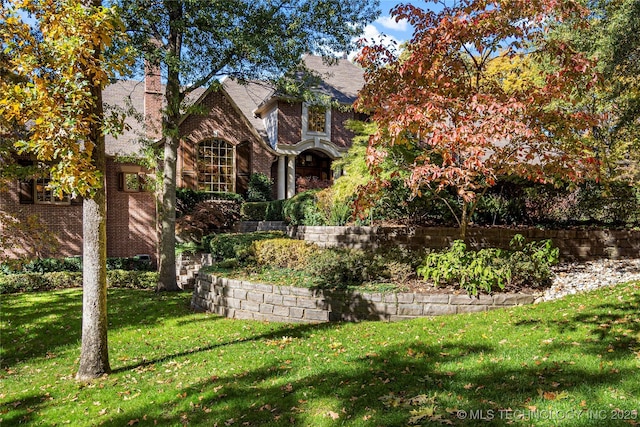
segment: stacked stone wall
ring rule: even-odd
[[[551,239],[554,245],[560,249],[561,258],[569,260],[586,260],[602,258],[619,259],[640,257],[640,230],[591,230],[571,229],[559,230],[531,228],[469,228],[466,240],[469,246],[477,249],[487,247],[509,248],[509,243],[516,234],[521,234],[528,240],[538,240]],[[337,246],[367,249],[389,246],[403,246],[413,248],[424,248],[439,249],[448,248],[454,240],[459,238],[459,229],[451,227],[388,227],[330,226],[326,227],[310,226],[286,226],[282,223],[274,222],[253,222],[242,224],[241,229],[244,232],[259,230],[284,230],[292,237],[314,243],[322,247],[333,247]]]
[[[419,317],[478,312],[533,303],[535,297],[531,295],[508,294],[482,295],[475,297],[464,294],[457,295],[441,293],[424,294],[408,293],[369,293],[338,290],[316,290],[286,286],[280,286],[223,278],[200,272],[192,298],[192,307],[197,310],[210,312],[231,318],[267,321],[316,323],[320,322],[377,320],[392,321],[405,320]]]

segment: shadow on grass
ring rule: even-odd
[[[79,344],[81,336],[82,310],[82,289],[63,290],[63,291],[26,294],[3,295],[2,306],[2,320],[8,322],[3,331],[0,368],[8,368],[21,361],[36,357],[43,357],[50,353],[54,353],[61,347]],[[109,330],[146,325],[153,325],[164,320],[190,316],[192,313],[188,305],[188,298],[185,293],[157,293],[145,290],[109,289],[107,302]]]
[[[543,390],[552,389],[552,383],[562,381],[563,390],[569,393],[584,382],[594,386],[614,386],[620,379],[634,373],[625,370],[614,375],[605,372],[596,374],[573,366],[563,369],[535,366],[511,368],[498,365],[493,369],[454,373],[441,370],[443,350],[449,363],[457,363],[492,352],[491,347],[467,345],[454,346],[412,345],[412,356],[405,345],[388,348],[376,355],[364,355],[349,362],[349,367],[342,370],[325,370],[302,377],[294,381],[282,381],[282,377],[289,373],[285,366],[261,366],[249,371],[195,383],[177,390],[175,400],[154,404],[110,419],[102,425],[121,426],[136,420],[136,425],[231,425],[317,425],[319,418],[326,425],[366,425],[407,426],[411,411],[423,409],[431,415],[419,424],[440,425],[439,421],[446,420],[456,425],[512,425],[514,421],[505,408],[523,408]],[[494,414],[490,422],[458,417],[456,409],[477,413]],[[602,425],[586,419],[573,421],[570,425]],[[426,405],[411,404],[421,401]]]
[[[608,359],[630,359],[630,350],[640,351],[638,344],[640,297],[637,293],[619,304],[605,302],[571,312],[571,307],[556,317],[543,315],[542,320],[514,322],[517,329],[543,325],[550,336],[561,337],[580,328],[588,328],[588,335],[577,343],[551,343],[543,348],[544,357],[536,359],[532,353],[521,359],[527,362],[510,363],[498,343],[456,342],[442,334],[443,342],[430,342],[429,335],[406,339],[406,343],[389,346],[379,345],[376,351],[363,354],[323,367],[322,361],[309,361],[308,365],[291,367],[281,361],[287,357],[287,346],[279,348],[282,354],[270,363],[256,361],[255,367],[246,371],[197,382],[178,390],[176,399],[150,406],[107,420],[105,426],[123,425],[135,419],[142,425],[152,425],[156,422],[163,425],[309,425],[313,424],[332,425],[368,425],[407,426],[413,413],[417,424],[439,425],[443,422],[459,425],[535,425],[541,420],[550,425],[590,426],[634,424],[634,419],[611,420],[612,406],[604,406],[602,392],[617,390],[622,382],[637,376],[637,367],[628,364],[623,368],[611,369],[605,365],[598,369],[575,360],[574,355],[587,354]],[[292,337],[311,337],[325,329],[342,328],[344,324],[292,326],[286,333]],[[552,418],[531,418],[535,401],[548,403],[551,408],[565,408],[558,417],[573,413],[572,419]],[[227,343],[228,346],[283,336],[281,329],[272,333]],[[615,404],[624,410],[633,410],[637,400],[624,402],[635,394],[626,386],[627,397]],[[420,321],[413,321],[410,330],[421,332]],[[478,364],[476,369],[468,368],[479,360],[492,361]],[[594,412],[604,418],[593,417]]]
[[[630,358],[630,349],[638,345],[640,295],[635,294],[618,304],[607,301],[584,308],[579,305],[532,307],[512,323],[516,331],[509,339],[537,327],[552,337],[575,334],[581,328],[587,328],[575,348],[569,340],[543,345],[544,358],[536,359],[532,353],[518,358],[518,349],[501,345],[496,337],[482,341],[477,336],[454,337],[460,328],[447,329],[445,323],[455,321],[450,317],[442,321],[418,320],[382,329],[380,323],[355,325],[339,323],[312,325],[308,324],[290,325],[274,324],[254,330],[251,322],[237,322],[233,327],[242,332],[234,338],[223,336],[221,341],[119,367],[113,373],[120,374],[188,356],[193,360],[197,354],[214,364],[218,374],[177,383],[150,386],[145,392],[152,394],[156,386],[172,390],[122,413],[111,412],[95,421],[106,426],[144,425],[318,425],[369,425],[406,426],[413,411],[430,415],[422,423],[445,421],[458,425],[487,425],[536,424],[536,420],[515,419],[505,410],[529,408],[542,398],[560,405],[570,404],[579,411],[584,398],[588,408],[598,410],[604,408],[591,406],[593,401],[602,406],[600,392],[619,388],[621,382],[637,376],[637,366],[598,369],[573,359],[574,353],[613,359]],[[184,324],[191,322],[183,299],[160,295],[156,304],[149,304],[148,310],[161,313],[142,313],[140,319],[112,318],[116,327],[136,326],[137,322],[173,318]],[[361,351],[344,350],[341,344],[330,341],[341,330],[350,328],[362,335],[371,333]],[[117,317],[133,316],[144,300],[131,302],[124,293],[118,303]],[[612,421],[585,417],[552,423],[572,426],[619,425]],[[258,355],[252,346],[259,346],[265,357],[250,361],[247,368],[233,359],[222,359],[223,351],[237,357]],[[457,416],[456,410],[488,414],[492,411],[494,418],[485,421]],[[41,410],[48,404],[42,395],[29,396],[33,411]],[[388,336],[377,336],[378,330],[388,334],[403,333],[406,338],[387,345]],[[24,420],[29,415],[21,409],[11,414],[11,422]],[[463,328],[465,319],[480,323],[487,317],[468,316],[459,323]],[[533,342],[527,342],[524,353],[541,349]],[[196,316],[195,327],[207,326],[204,319]],[[490,324],[507,319],[503,317],[490,317]],[[205,317],[216,325],[219,318]],[[163,309],[165,301],[174,308]],[[319,347],[308,351],[308,345]]]

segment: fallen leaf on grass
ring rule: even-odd
[[[332,411],[329,411],[326,415],[333,419],[334,420],[338,420],[340,417],[341,416],[337,413]]]

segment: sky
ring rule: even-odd
[[[413,2],[409,1],[387,0],[380,0],[380,5],[381,15],[374,23],[367,26],[365,30],[365,38],[370,39],[377,39],[383,36],[390,38],[400,43],[409,40],[412,34],[412,28],[405,19],[398,22],[390,16],[390,10],[397,5],[403,3],[410,3],[420,7],[425,7],[425,1],[417,1]]]
[[[407,41],[411,38],[413,31],[412,27],[406,20],[396,21],[396,18],[391,17],[390,10],[398,4],[410,4],[423,9],[437,10],[441,8],[432,1],[418,0],[380,0],[380,7],[381,13],[379,18],[371,24],[366,27],[363,37],[368,40],[386,44],[391,40],[399,45]]]

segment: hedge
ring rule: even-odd
[[[0,294],[16,293],[23,292],[37,292],[61,289],[74,288],[82,287],[82,273],[78,272],[47,272],[45,273],[28,273],[5,275],[0,274]],[[149,289],[155,289],[158,281],[158,272],[138,271],[111,270],[107,272],[107,286],[114,288]]]
[[[259,202],[247,202],[242,205],[241,212],[242,219],[248,221],[281,221],[284,219],[283,212],[283,208],[284,200],[275,200],[277,201]]]

